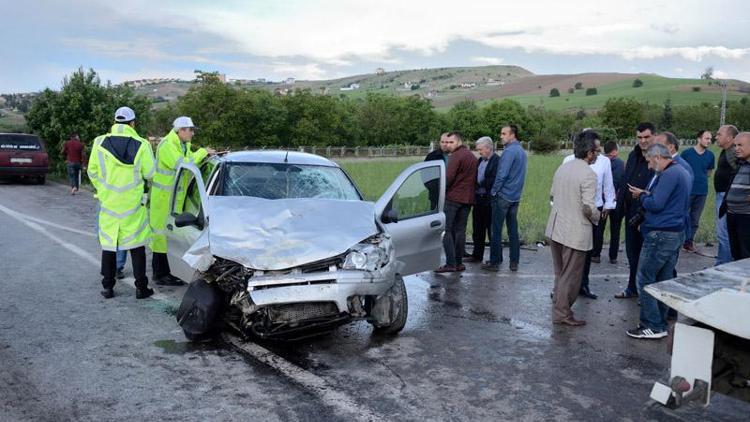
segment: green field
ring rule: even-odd
[[[549,193],[554,172],[562,161],[563,155],[530,155],[525,187],[519,209],[519,223],[521,239],[528,244],[544,239],[544,232],[550,208],[549,203]],[[354,180],[367,200],[374,201],[378,199],[400,172],[421,159],[407,159],[359,160],[342,160],[338,162]],[[696,237],[697,242],[715,241],[714,208],[714,191],[710,188],[698,233]],[[626,159],[627,153],[621,151],[621,158]],[[714,150],[714,154],[718,157],[718,150]],[[471,233],[471,222],[467,229]],[[504,229],[504,237],[508,236]],[[713,181],[709,180],[710,187]],[[606,235],[605,240],[610,237]]]
[[[695,105],[704,102],[714,103],[721,100],[721,90],[716,84],[708,86],[708,81],[697,79],[679,79],[656,76],[641,76],[644,86],[637,88],[632,87],[633,80],[628,80],[597,86],[597,95],[585,96],[585,89],[575,90],[574,94],[568,94],[566,89],[560,89],[560,97],[549,97],[548,93],[532,95],[526,95],[507,97],[517,100],[524,106],[533,105],[545,107],[552,110],[579,109],[600,109],[609,98],[622,97],[632,97],[642,102],[662,105],[667,99],[671,99],[673,105]],[[729,89],[728,100],[736,100],[746,95]],[[692,87],[701,87],[700,92],[693,92]]]
[[[0,132],[21,132],[26,130],[26,125],[25,120],[22,114],[17,112],[6,109],[0,109]]]

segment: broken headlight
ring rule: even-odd
[[[352,247],[346,256],[343,263],[342,268],[349,270],[360,270],[373,271],[378,269],[385,265],[389,262],[392,252],[392,244],[390,238],[385,235],[378,235]]]

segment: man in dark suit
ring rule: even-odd
[[[464,261],[471,262],[483,262],[486,239],[490,236],[491,228],[491,201],[490,192],[497,172],[499,160],[499,156],[495,153],[493,140],[490,137],[486,136],[479,139],[475,142],[475,147],[480,156],[478,160],[477,181],[475,192],[475,204],[472,212],[473,226],[473,242],[474,246],[472,254]]]
[[[427,154],[424,161],[442,160],[447,166],[447,161],[449,153],[447,149],[447,137],[448,133],[446,132],[441,135],[439,142],[439,148],[432,151]],[[431,179],[431,180],[424,182],[425,186],[428,190],[429,199],[431,203],[431,209],[437,209],[437,204],[439,200],[440,188],[440,180]]]
[[[605,157],[610,158],[613,182],[616,194],[616,197],[620,197],[620,193],[623,187],[623,181],[625,168],[625,164],[622,159],[618,158],[619,147],[615,141],[609,141],[604,146]],[[609,213],[610,227],[610,235],[609,258],[611,264],[616,264],[618,256],[620,239],[621,227],[623,216],[622,206],[618,202],[617,208]],[[606,227],[606,223],[607,219],[603,219],[600,223]],[[603,226],[602,231],[605,231]]]

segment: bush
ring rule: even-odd
[[[634,88],[638,88],[643,86],[643,81],[639,79],[635,79],[633,82],[632,87]]]
[[[693,92],[699,92],[701,91],[701,87],[699,86],[693,86],[692,89]]]
[[[585,94],[587,96],[597,95],[598,93],[597,88],[587,88]]]
[[[578,81],[580,82],[576,82],[574,86],[576,90],[577,89],[578,90],[583,88],[582,82]]]
[[[560,93],[558,89],[556,88],[552,88],[549,93],[549,96],[552,97],[559,97],[560,95]]]
[[[575,92],[574,88],[570,87],[572,88],[570,88],[567,90],[568,94],[573,94]]]

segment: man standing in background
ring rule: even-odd
[[[623,183],[641,189],[645,189],[653,177],[654,173],[650,168],[645,155],[647,150],[653,143],[655,128],[652,123],[644,122],[636,127],[637,144],[630,153],[626,163]],[[619,299],[634,298],[638,296],[638,290],[636,284],[636,279],[640,254],[643,242],[643,238],[637,227],[626,223],[625,232],[625,240],[626,252],[629,265],[629,276],[627,288],[614,296]],[[629,222],[641,209],[640,203],[634,199],[627,189],[622,189],[618,198],[618,203],[622,203],[625,221]]]
[[[436,273],[446,273],[466,270],[463,264],[463,253],[465,245],[466,227],[470,210],[475,198],[475,191],[477,168],[477,160],[464,144],[460,132],[454,131],[447,134],[447,149],[450,153],[446,174],[446,188],[445,205],[446,227],[443,241],[443,245],[446,256],[446,264],[435,270]]]
[[[490,261],[482,265],[482,269],[489,271],[498,271],[502,258],[502,225],[506,223],[510,242],[510,271],[517,271],[520,257],[520,241],[517,214],[525,180],[527,161],[526,153],[517,138],[518,128],[514,125],[507,125],[502,128],[500,134],[504,149],[500,159],[498,170],[490,192],[492,199],[492,226],[490,240]]]
[[[735,151],[739,169],[732,179],[725,199],[726,217],[731,252],[733,260],[750,258],[750,132],[741,132],[734,139]]]
[[[492,213],[490,191],[494,182],[500,158],[494,151],[494,143],[490,137],[486,136],[476,140],[476,150],[480,156],[478,160],[477,181],[475,196],[475,202],[472,214],[473,226],[473,239],[474,247],[471,256],[466,259],[467,262],[483,262],[486,238],[491,236]]]
[[[616,264],[618,256],[620,239],[621,225],[623,217],[622,205],[618,202],[616,208],[610,211],[607,219],[602,219],[600,223],[602,226],[602,233],[605,233],[606,223],[610,219],[610,235],[609,258],[611,264]],[[618,157],[619,147],[615,141],[610,141],[605,143],[604,150],[605,156],[610,160],[611,166],[612,180],[615,192],[615,197],[618,198],[623,187],[623,180],[625,168],[624,162]]]
[[[448,132],[441,134],[439,141],[439,148],[432,151],[427,154],[424,161],[442,160],[447,165],[449,153],[447,149],[447,138]],[[440,180],[430,179],[423,182],[428,191],[428,195],[431,205],[431,209],[437,209],[437,205],[439,200],[440,190]]]
[[[683,246],[684,249],[691,252],[695,252],[694,239],[699,227],[700,218],[705,205],[708,192],[708,180],[715,165],[715,155],[708,149],[711,143],[712,135],[710,131],[706,130],[700,130],[697,134],[697,141],[695,146],[682,152],[681,156],[692,168],[694,177],[691,189],[689,214],[690,218],[690,226],[687,231],[686,241]]]
[[[71,195],[75,195],[79,189],[81,169],[85,167],[86,159],[83,143],[81,141],[77,133],[72,133],[68,141],[65,141],[61,148],[61,151],[65,158],[69,183],[71,190]]]
[[[738,133],[737,127],[730,125],[726,125],[719,128],[716,135],[716,143],[722,150],[719,156],[714,177],[714,186],[716,193],[715,203],[716,215],[716,233],[718,244],[718,251],[715,265],[719,265],[733,261],[732,258],[727,227],[726,216],[720,216],[719,210],[730,187],[730,183],[732,178],[737,171],[738,165],[734,150],[734,138]]]

